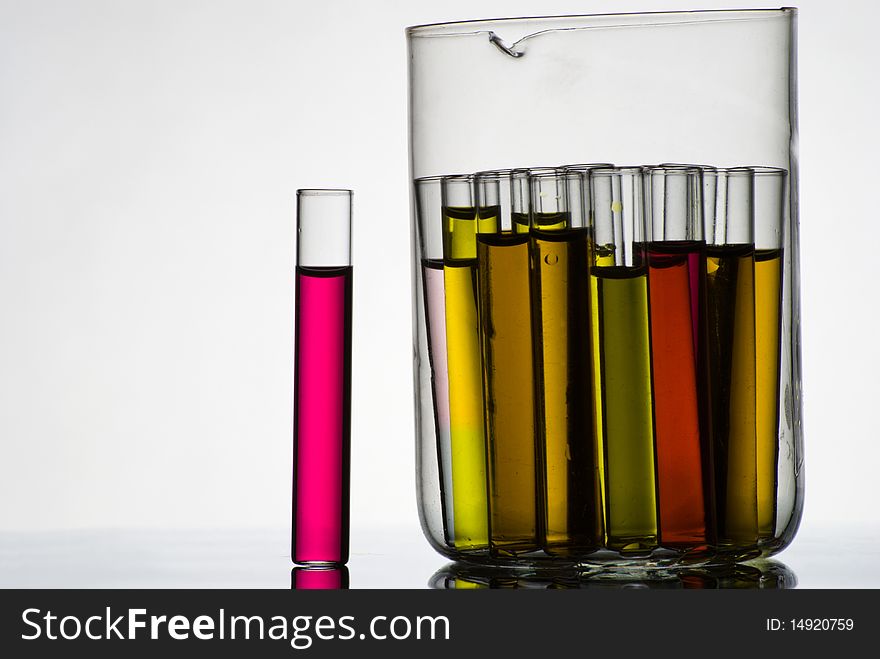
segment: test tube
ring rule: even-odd
[[[720,545],[746,546],[756,544],[758,537],[757,499],[755,309],[754,171],[745,167],[707,168],[703,170],[704,192],[714,190],[714,203],[706,200],[705,234],[707,243],[706,289],[707,329],[707,362],[709,394],[709,412],[718,541]]]
[[[612,163],[580,163],[566,165],[562,167],[566,174],[575,173],[577,177],[565,177],[568,184],[569,212],[572,216],[572,226],[584,226],[587,232],[590,248],[592,251],[593,238],[592,234],[593,228],[593,222],[591,216],[591,192],[589,182],[589,172],[595,169],[606,169],[615,167]],[[583,217],[579,217],[582,213]]]
[[[529,232],[530,224],[531,200],[531,183],[530,176],[537,171],[554,171],[550,168],[536,168],[532,169],[518,169],[499,172],[500,176],[484,173],[479,179],[484,189],[492,180],[496,181],[501,195],[505,195],[503,188],[507,187],[509,190],[506,195],[509,199],[509,228],[507,214],[503,213],[501,217],[500,233],[507,235],[509,240],[515,240],[512,234],[525,234]]]
[[[445,329],[446,333],[450,436],[450,455],[452,504],[452,523],[454,546],[460,550],[485,550],[489,544],[485,430],[483,404],[483,378],[481,369],[477,277],[477,252],[476,235],[484,219],[478,217],[475,196],[474,177],[470,175],[451,175],[441,178],[441,193],[443,246],[443,273],[445,293]]]
[[[783,271],[783,233],[785,210],[787,170],[770,167],[751,167],[754,173],[755,245],[755,311],[757,466],[758,529],[760,539],[772,539],[775,535],[780,406],[780,378],[781,322]]]
[[[455,547],[451,437],[445,291],[443,250],[444,220],[441,197],[441,177],[424,177],[415,181],[415,197],[421,258],[420,270],[422,285],[421,291],[424,308],[426,337],[430,370],[434,433],[436,438],[436,451],[420,455],[420,467],[426,487],[421,494],[427,497],[439,481],[440,510],[443,524],[444,540],[448,546]]]
[[[582,172],[564,169],[530,171],[531,193],[530,247],[532,254],[531,304],[534,333],[536,420],[542,494],[543,532],[542,547],[548,554],[561,556],[579,554],[599,548],[602,543],[598,456],[593,427],[593,396],[591,372],[589,251]]]
[[[705,351],[706,345],[704,303],[705,292],[706,246],[703,237],[703,176],[700,167],[666,165],[645,168],[647,226],[650,237],[648,249],[652,358],[660,543],[666,547],[691,548],[707,545],[711,537],[711,475],[710,445],[706,436],[707,404],[705,377]]]
[[[589,173],[595,239],[590,275],[593,328],[593,369],[597,434],[604,457],[603,484],[606,547],[626,554],[646,553],[656,547],[658,538],[655,479],[653,400],[652,391],[643,173],[641,167],[596,168]]]
[[[533,391],[533,351],[530,300],[529,207],[529,179],[527,170],[477,173],[476,180],[478,207],[481,214],[496,217],[495,231],[488,225],[477,233],[477,271],[482,364],[484,377],[490,520],[490,551],[497,556],[517,556],[539,549],[539,497],[535,432],[535,405]]]
[[[292,556],[293,563],[307,565],[343,565],[349,558],[349,490],[352,290],[351,227],[352,191],[337,189],[303,189],[297,191],[297,259],[296,266],[293,491]]]

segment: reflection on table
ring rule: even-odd
[[[349,588],[349,572],[347,566],[321,566],[319,567],[296,567],[291,570],[291,590],[336,590]]]
[[[438,589],[475,589],[498,588],[549,589],[579,589],[586,588],[625,589],[629,588],[644,589],[791,589],[797,587],[797,577],[789,567],[777,560],[756,560],[738,564],[668,569],[597,568],[593,569],[526,568],[520,569],[498,568],[462,563],[450,563],[435,573],[429,581],[429,586]]]

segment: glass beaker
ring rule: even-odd
[[[797,197],[796,9],[592,15],[457,22],[409,28],[409,136],[413,202],[414,310],[417,475],[421,523],[430,543],[448,558],[492,563],[672,564],[769,556],[789,544],[800,521],[803,499]],[[653,474],[654,487],[619,488],[620,444],[603,444],[602,378],[630,378],[624,371],[606,373],[595,347],[613,308],[589,278],[608,280],[632,267],[648,278],[646,315],[667,307],[651,271],[679,262],[687,259],[688,305],[680,306],[694,348],[693,437],[681,443],[663,420],[661,455],[657,455],[657,410],[652,396],[643,416],[651,423],[636,462]],[[547,313],[545,284],[561,254],[553,243],[572,233],[587,252],[575,254],[584,271],[565,265],[566,311],[580,299],[582,322],[561,326],[577,316]],[[667,448],[686,444],[693,448],[691,486],[704,496],[704,516],[678,511],[660,484],[675,481],[663,465],[680,463]],[[512,465],[502,493],[491,476],[505,454],[496,453],[496,428],[505,423],[530,438],[532,462]],[[503,297],[476,246],[508,250],[527,244],[529,276],[505,278]],[[528,502],[527,541],[505,544],[492,509],[513,501]],[[658,523],[633,541],[608,504],[612,492],[632,494],[634,506]],[[532,339],[531,355],[519,351],[520,370],[497,361],[496,332],[513,328]],[[648,325],[649,349],[688,347],[678,336],[651,337],[651,320],[637,321],[634,307],[628,306],[617,333]],[[732,465],[721,464],[726,426],[722,417],[736,417],[741,444]],[[596,482],[587,517],[556,497]],[[731,308],[741,308],[736,352],[729,346],[732,313],[722,314],[726,285],[736,286]],[[579,377],[589,379],[589,402],[558,401]],[[652,356],[649,389],[673,380],[654,370],[675,361]],[[745,372],[754,384],[748,395],[732,395],[725,379],[740,382]],[[534,407],[534,424],[516,427],[511,414]],[[595,521],[588,534],[570,534],[577,516]],[[497,381],[529,405],[497,399]],[[545,225],[547,209],[561,217],[558,235]],[[566,336],[565,350],[551,350],[543,337]],[[577,410],[583,410],[593,429],[567,421]],[[497,304],[503,298],[531,310],[528,328],[513,303]],[[651,213],[671,224],[655,232]],[[566,381],[547,386],[548,373],[562,374]],[[548,442],[549,427],[563,428],[561,437]],[[686,520],[680,528],[664,527],[664,519]],[[731,283],[725,276],[734,271],[749,279]],[[564,363],[545,365],[548,355],[560,355]]]

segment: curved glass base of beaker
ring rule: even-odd
[[[790,527],[779,537],[771,538],[750,544],[700,545],[685,547],[659,547],[621,551],[604,548],[582,549],[571,549],[563,553],[558,549],[515,552],[505,549],[489,548],[460,550],[432,544],[440,554],[459,563],[479,567],[521,569],[551,569],[555,568],[572,569],[645,569],[649,570],[730,565],[745,561],[768,558],[780,552],[790,543],[796,529]]]

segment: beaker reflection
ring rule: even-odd
[[[747,562],[726,565],[671,569],[608,569],[594,570],[573,568],[567,569],[506,569],[452,562],[439,570],[429,579],[429,587],[437,589],[794,589],[797,585],[797,576],[787,565],[775,560],[756,560]]]
[[[291,570],[291,590],[328,590],[349,589],[349,572],[346,566],[337,567],[296,567]]]

